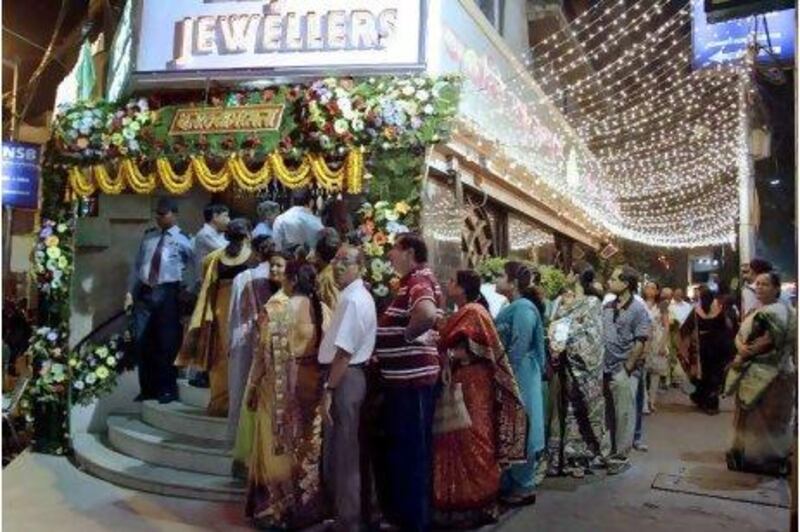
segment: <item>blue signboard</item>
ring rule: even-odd
[[[782,63],[791,63],[794,58],[796,32],[795,9],[789,9],[712,24],[708,23],[703,0],[692,0],[693,15],[692,26],[693,63],[694,69],[699,69],[732,62],[741,59],[747,50],[748,43],[752,42],[757,23],[757,41],[764,47],[771,45],[772,55],[762,49],[756,59],[760,62],[770,61],[770,55]]]
[[[40,146],[35,144],[15,142],[2,142],[2,202],[4,206],[34,209],[38,207],[38,189],[40,178]]]

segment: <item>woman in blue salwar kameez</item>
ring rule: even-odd
[[[504,473],[501,484],[501,493],[504,500],[511,504],[526,504],[535,502],[537,462],[545,447],[544,412],[542,389],[542,375],[545,362],[545,336],[542,318],[534,303],[523,295],[531,289],[531,272],[523,263],[512,261],[505,264],[503,273],[496,280],[496,291],[507,297],[510,303],[501,310],[496,319],[497,329],[515,375],[529,423],[527,434],[527,462],[510,466]]]

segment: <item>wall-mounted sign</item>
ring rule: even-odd
[[[32,209],[38,208],[38,189],[40,178],[40,146],[35,144],[16,142],[2,142],[2,202],[4,206]]]
[[[755,38],[762,48],[757,57],[759,62],[767,62],[773,59],[781,63],[791,63],[794,58],[796,35],[796,9],[769,12],[763,15],[732,20],[712,24],[708,22],[703,0],[692,0],[693,4],[692,33],[693,63],[695,70],[739,60],[745,55],[749,43]],[[771,44],[771,53],[766,50]]]
[[[182,108],[177,110],[171,124],[169,132],[170,135],[179,135],[205,133],[235,133],[268,131],[277,130],[280,124],[284,106],[277,104],[263,104],[261,105],[249,105],[238,107],[230,107]]]
[[[321,75],[330,73],[383,72],[421,69],[424,65],[423,29],[425,0],[300,0],[215,0],[137,0],[137,18],[134,75],[159,73],[156,79],[172,78],[203,80],[218,72],[222,77],[259,78],[255,73],[266,71],[284,75],[298,74]],[[138,76],[141,82],[154,77],[149,76]]]

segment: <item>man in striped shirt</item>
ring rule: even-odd
[[[383,417],[387,439],[388,497],[386,517],[405,531],[427,531],[430,526],[431,469],[432,465],[432,422],[435,398],[435,388],[439,377],[440,362],[436,345],[438,336],[433,328],[441,311],[443,296],[440,286],[426,263],[428,254],[425,242],[417,234],[405,233],[398,236],[388,256],[401,281],[396,297],[380,319],[378,324],[376,350],[385,397]]]

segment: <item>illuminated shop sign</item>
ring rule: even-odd
[[[137,17],[135,73],[162,73],[178,78],[213,72],[242,74],[263,71],[279,73],[298,72],[312,74],[328,74],[338,70],[381,71],[418,69],[423,66],[422,22],[425,2],[419,0],[300,0],[267,1],[139,0]]]

